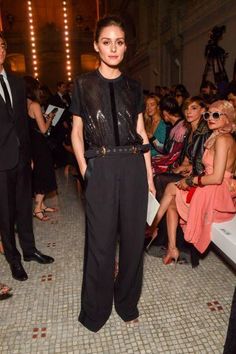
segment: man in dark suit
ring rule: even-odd
[[[68,95],[67,86],[65,82],[61,81],[57,83],[57,91],[55,95],[54,94],[50,100],[50,103],[56,106],[67,109],[68,108],[69,108],[70,103]]]
[[[19,242],[23,252],[23,257],[25,261],[36,261],[40,263],[52,263],[54,259],[41,253],[36,249],[32,223],[32,205],[31,182],[30,149],[30,144],[28,128],[26,98],[24,84],[22,79],[8,74],[4,70],[3,65],[6,55],[6,50],[7,44],[2,34],[0,32],[0,233],[6,258],[10,266],[13,278],[22,281],[28,278],[27,274],[24,269],[21,262],[21,256],[16,247],[15,232],[15,225],[17,228]]]

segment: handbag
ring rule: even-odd
[[[192,188],[191,186],[186,197],[186,203],[189,204],[190,204],[192,198],[197,188],[197,187],[192,186]]]

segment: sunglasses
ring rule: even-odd
[[[219,112],[215,111],[217,112],[205,112],[202,114],[205,121],[206,119],[206,121],[210,119],[210,117],[211,117],[216,120],[220,119],[221,114],[222,115],[226,115],[223,113]]]

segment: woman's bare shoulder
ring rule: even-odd
[[[221,135],[220,135],[216,138],[216,142],[220,143],[231,144],[235,144],[235,141],[231,133],[226,133]]]
[[[31,107],[30,105],[29,112],[31,112],[34,116],[35,118],[40,117],[41,117],[42,113],[42,110],[40,104],[37,102],[32,102]]]
[[[41,107],[39,103],[34,101],[34,102],[31,103],[30,108],[34,109],[38,109],[36,110],[40,109],[41,111]]]
[[[228,151],[235,151],[236,149],[236,143],[232,135],[233,134],[227,133],[225,134],[224,134],[217,136],[215,143],[215,149],[216,151],[220,151],[222,152],[223,150]]]

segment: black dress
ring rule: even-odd
[[[53,191],[57,189],[57,185],[51,152],[46,140],[47,139],[40,131],[37,124],[36,120],[29,116],[29,122],[31,138],[32,157],[34,166],[33,167],[33,190],[34,194],[46,194]]]

